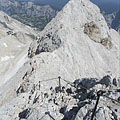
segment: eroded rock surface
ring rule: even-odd
[[[108,28],[107,24],[105,21],[104,17],[100,14],[100,10],[93,4],[88,0],[71,0],[64,8],[62,11],[57,14],[56,18],[51,21],[45,28],[42,32],[36,34],[35,38],[38,38],[32,42],[29,48],[28,55],[29,56],[28,60],[17,72],[5,85],[0,87],[0,119],[13,120],[23,119],[32,120],[36,119],[37,120],[43,119],[44,120],[79,120],[87,120],[91,119],[91,117],[97,98],[98,100],[97,92],[102,89],[103,93],[100,97],[99,103],[97,109],[95,113],[95,119],[107,119],[111,120],[116,119],[120,120],[120,110],[119,106],[120,94],[120,68],[119,64],[120,60],[119,56],[120,38],[119,34],[115,31]],[[97,37],[97,42],[94,41]]]
[[[28,57],[30,57],[30,58],[34,56],[35,55],[39,54],[43,52],[52,52],[57,49],[61,46],[61,38],[60,38],[58,34],[57,36],[57,31],[56,31],[53,33],[52,29],[51,31],[44,33],[46,34],[41,37],[39,37],[38,36],[37,41],[34,41],[29,48],[28,53]]]
[[[90,38],[92,40],[98,43],[100,43],[106,47],[108,49],[110,49],[112,46],[112,44],[110,36],[108,34],[108,37],[104,38],[103,37],[100,32],[100,28],[92,21],[90,23],[86,23],[84,27],[84,33],[88,35]]]

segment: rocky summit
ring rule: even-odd
[[[5,84],[1,84],[0,91],[0,120],[96,120],[120,120],[120,56],[119,52],[120,44],[120,37],[117,31],[109,28],[106,23],[104,18],[100,12],[99,8],[88,0],[70,0],[68,3],[57,15],[44,29],[43,31],[39,32],[32,31],[32,34],[29,30],[29,36],[33,35],[36,39],[32,40],[27,52],[27,60],[23,63],[24,62],[19,62],[20,67],[16,70],[16,65],[12,68],[17,71],[10,78],[6,76],[7,81]],[[26,25],[24,29],[27,29]],[[19,40],[23,40],[22,38]],[[26,53],[22,55],[26,55]]]

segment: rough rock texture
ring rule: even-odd
[[[61,39],[55,30],[54,32],[51,30],[48,31],[50,32],[46,32],[45,35],[41,36],[43,37],[38,37],[36,42],[35,40],[32,44],[31,42],[31,47],[29,47],[28,53],[28,57],[30,57],[30,58],[34,56],[35,55],[40,54],[42,52],[52,52],[57,49],[61,46]]]
[[[119,113],[120,115],[120,109],[119,107],[120,103],[119,99],[120,93],[119,89],[114,89],[118,87],[120,87],[117,82],[117,86],[113,84],[114,79],[111,79],[109,75],[105,76],[99,81],[100,80],[91,79],[91,81],[89,85],[86,84],[87,80],[85,80],[79,83],[78,81],[78,83],[86,88],[90,90],[90,92],[88,92],[88,96],[85,96],[85,98],[79,105],[79,111],[76,116],[75,120],[90,120],[98,97],[96,96],[98,91],[101,90],[103,90],[103,95],[101,96],[99,101],[98,104],[94,118],[94,119],[101,120],[99,119],[107,120],[105,119],[113,120],[111,119],[118,120],[120,119]],[[120,79],[117,80],[119,83]]]
[[[45,41],[49,42],[51,41],[50,45],[53,47],[57,44],[52,44],[52,40],[49,36],[45,39],[41,39],[42,37],[47,36],[52,30],[52,34],[57,34],[58,38],[60,38],[61,42],[59,42],[60,40],[56,39],[57,43],[61,44],[58,50],[53,52],[50,56],[54,58],[55,55],[56,64],[59,59],[60,59],[60,61],[64,59],[64,68],[68,70],[67,71],[74,68],[74,72],[73,73],[71,73],[79,76],[84,74],[90,76],[88,75],[98,76],[105,75],[105,74],[110,71],[114,71],[111,73],[118,73],[115,71],[119,69],[118,63],[119,65],[119,49],[119,35],[113,30],[109,30],[109,29],[105,21],[103,16],[101,15],[99,9],[95,6],[91,2],[89,6],[86,1],[85,4],[82,0],[82,2],[78,1],[78,4],[80,4],[81,8],[76,7],[78,6],[73,2],[75,1],[71,1],[68,5],[66,5],[64,9],[59,13],[58,14],[55,19],[52,20],[50,24],[48,24],[44,30],[40,33],[40,38],[40,40],[38,35],[38,39],[34,44],[32,43],[30,48],[29,55],[33,56],[40,46],[43,45],[44,48],[44,45]],[[94,23],[97,28],[97,34],[93,29],[92,34],[89,35],[85,33],[86,24],[90,24],[88,23]],[[41,51],[41,47],[38,53],[44,52],[44,51],[45,50]],[[40,56],[46,56],[45,53],[44,53]],[[75,12],[79,9],[80,13]],[[97,41],[97,43],[93,41],[92,37],[93,39]],[[75,9],[71,6],[76,6]],[[110,50],[105,49],[108,47]],[[53,64],[50,61],[49,64]],[[48,52],[48,48],[46,51]],[[74,3],[75,5],[71,4]],[[82,15],[82,20],[81,18]],[[88,63],[90,62],[91,64]],[[73,68],[71,67],[74,66]]]
[[[98,43],[100,43],[106,47],[106,48],[110,49],[112,47],[111,38],[109,36],[106,38],[102,38],[104,37],[100,36],[100,31],[96,24],[92,21],[90,23],[86,23],[84,27],[84,33],[88,35],[90,38],[92,40]]]
[[[30,44],[28,53],[29,59],[18,71],[5,85],[0,87],[0,120],[19,120],[17,119],[25,120],[41,120],[39,119],[48,120],[79,120],[77,119],[85,120],[89,120],[91,117],[92,111],[98,98],[97,93],[99,90],[103,90],[103,93],[100,97],[98,108],[95,113],[95,118],[98,119],[114,120],[120,119],[120,109],[119,105],[120,93],[119,86],[120,88],[120,63],[119,65],[120,60],[119,56],[120,38],[119,34],[115,30],[109,29],[105,21],[104,17],[100,14],[100,10],[93,4],[88,0],[71,0],[64,8],[62,11],[57,14],[56,18],[51,21],[45,28],[42,32],[38,33],[36,37],[38,39]],[[112,45],[112,47],[109,47],[109,40]],[[91,29],[91,24],[89,23],[94,23]],[[87,34],[91,32],[93,34]],[[93,36],[95,38],[93,41]],[[106,46],[108,45],[109,49]]]

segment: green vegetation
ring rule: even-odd
[[[14,14],[13,13],[12,18],[14,18],[23,23],[24,24],[25,24],[34,28],[37,28],[39,30],[43,30],[44,28],[47,24],[47,23],[51,21],[51,18],[49,18],[45,16],[30,16],[26,14],[20,13],[16,13],[18,14]]]

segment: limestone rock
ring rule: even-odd
[[[96,101],[98,98],[98,91],[102,90],[98,107],[95,113],[95,119],[120,119],[120,108],[118,107],[120,98],[119,85],[120,71],[119,73],[120,67],[119,63],[120,59],[119,56],[120,38],[119,34],[114,30],[108,28],[107,24],[104,18],[101,14],[99,9],[93,4],[88,0],[71,0],[57,15],[55,19],[54,19],[46,26],[44,30],[36,35],[37,39],[32,42],[29,48],[28,55],[30,57],[27,61],[17,72],[5,85],[0,87],[0,113],[1,120],[4,116],[8,119],[25,119],[29,120],[34,118],[36,119],[51,120],[49,119],[62,120],[79,120],[77,119],[86,120],[90,120]],[[90,37],[98,37],[98,42],[96,42]],[[21,85],[24,90],[20,89]],[[87,28],[85,33],[84,34],[85,28]],[[23,118],[20,118],[22,114]]]
[[[0,43],[1,41],[0,48],[1,48],[0,55],[0,74],[1,76],[0,85],[5,83],[5,80],[6,82],[9,77],[10,79],[13,73],[16,74],[15,70],[12,69],[16,66],[18,70],[19,67],[18,66],[20,65],[16,65],[17,63],[19,64],[20,60],[23,62],[27,61],[23,58],[26,56],[29,45],[33,40],[34,39],[30,37],[29,34],[34,34],[35,36],[35,33],[32,28],[29,27],[24,25],[21,23],[13,19],[6,14],[4,12],[0,11]]]
[[[36,41],[38,42],[34,41],[29,48],[28,55],[30,58],[34,56],[35,55],[39,54],[43,52],[52,52],[57,49],[61,46],[61,39],[57,34],[57,32],[53,33],[51,32],[53,31],[49,31],[48,34],[46,31],[45,36],[44,34],[41,38],[39,37],[40,38]]]

